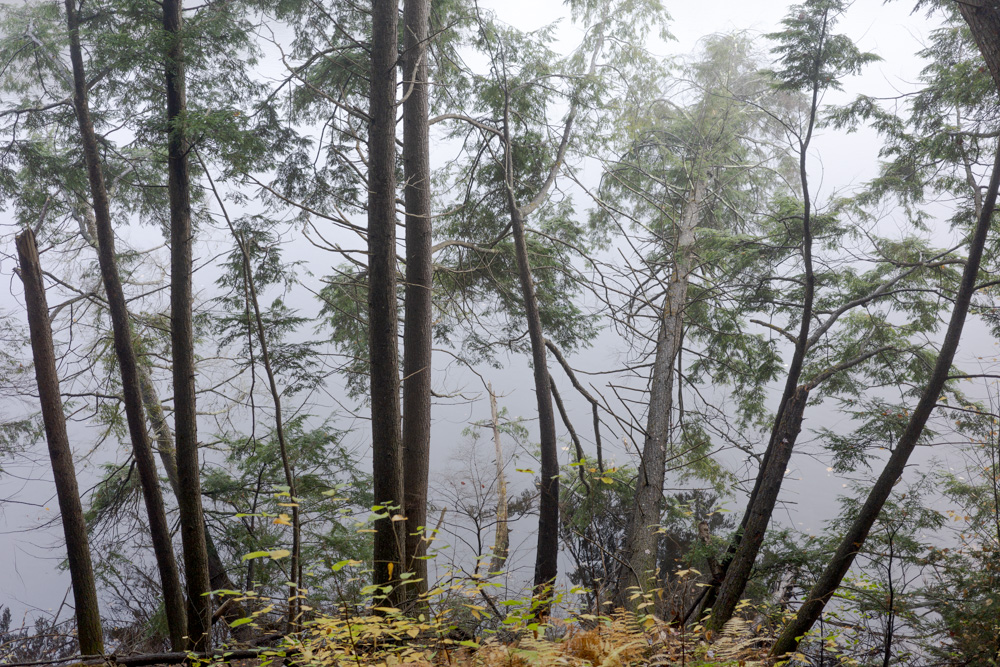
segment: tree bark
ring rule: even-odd
[[[656,587],[655,574],[660,518],[662,510],[668,433],[673,400],[673,365],[682,341],[683,317],[692,263],[695,233],[707,184],[699,178],[688,196],[677,230],[674,269],[665,299],[657,339],[647,414],[646,434],[634,493],[621,554],[623,564],[615,592],[615,605],[633,609],[643,600],[634,593],[647,593]]]
[[[177,478],[177,494],[188,600],[188,635],[193,651],[204,651],[210,649],[212,609],[210,579],[201,494],[199,457],[198,452],[194,341],[192,311],[192,235],[189,162],[187,156],[189,149],[183,118],[186,107],[185,66],[181,33],[182,17],[182,0],[163,0],[163,28],[170,42],[165,60],[167,123],[168,184],[171,225],[171,331]]]
[[[177,650],[186,649],[186,619],[183,590],[181,586],[149,436],[146,429],[127,307],[115,260],[114,235],[111,223],[109,202],[102,169],[96,135],[90,115],[78,19],[75,0],[65,0],[73,76],[74,106],[79,128],[91,194],[99,244],[98,257],[112,322],[114,346],[121,373],[123,399],[132,446],[147,511],[150,533],[164,596],[164,603],[172,646]]]
[[[369,260],[369,323],[370,379],[373,450],[373,482],[375,503],[387,506],[388,517],[376,520],[373,552],[374,584],[393,586],[388,602],[395,607],[403,601],[398,575],[401,570],[405,540],[405,521],[392,521],[393,515],[404,511],[400,417],[397,304],[395,212],[396,185],[395,178],[396,157],[395,128],[398,6],[395,0],[373,0],[368,157],[369,165],[368,228]]]
[[[77,633],[80,651],[84,655],[98,655],[104,653],[102,628],[87,531],[64,414],[47,303],[38,252],[33,232],[29,229],[15,237],[20,266],[20,276],[25,288],[25,299],[35,371],[43,420],[66,544],[68,564],[74,597]]]
[[[899,480],[947,381],[954,356],[960,340],[973,293],[1000,186],[1000,147],[998,147],[988,190],[973,234],[963,275],[955,300],[950,322],[932,374],[891,456],[854,521],[846,532],[835,553],[793,620],[785,627],[771,651],[773,656],[781,656],[795,651],[801,638],[813,625],[849,570],[894,486]]]
[[[987,2],[983,0],[965,0],[956,4],[963,18],[969,26],[974,39],[982,54],[993,79],[1000,90],[1000,11],[995,2]]]
[[[404,7],[404,48],[402,63],[405,100],[403,106],[403,162],[405,182],[404,193],[406,216],[405,246],[406,250],[404,321],[402,455],[404,463],[405,562],[407,571],[414,574],[415,584],[407,586],[408,597],[414,597],[427,591],[426,531],[428,478],[431,428],[432,296],[433,271],[428,111],[429,103],[428,68],[426,55],[430,15],[430,0],[406,0]]]
[[[538,413],[541,455],[539,516],[534,575],[534,594],[543,601],[551,600],[553,586],[558,572],[559,484],[558,448],[544,337],[527,248],[523,216],[514,199],[513,184],[508,182],[508,200],[520,283],[532,352],[533,371]],[[547,615],[547,605],[543,607],[540,615]],[[508,164],[510,143],[507,136]],[[508,179],[512,179],[512,172],[508,169]]]

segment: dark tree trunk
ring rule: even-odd
[[[404,507],[406,519],[405,560],[406,570],[415,574],[416,584],[407,587],[408,595],[414,596],[427,591],[426,535],[427,498],[431,418],[432,306],[432,234],[429,147],[427,41],[429,32],[430,0],[406,0],[404,7],[404,50],[402,59],[403,89],[407,96],[403,106],[403,160],[405,181],[406,237],[405,309],[404,326],[402,456],[405,463],[403,484],[405,495]]]
[[[963,18],[967,23],[988,67],[995,84],[1000,90],[1000,11],[995,2],[986,2],[986,0],[965,0],[956,4]]]
[[[47,303],[38,253],[33,232],[29,229],[16,237],[21,279],[24,285],[26,305],[34,364],[44,425],[66,544],[68,566],[70,571],[75,607],[77,635],[81,655],[100,655],[104,652],[101,620],[87,532],[63,410]]]
[[[632,597],[637,593],[647,593],[656,587],[655,572],[667,453],[667,443],[672,408],[674,365],[682,340],[683,318],[693,257],[695,233],[707,184],[699,179],[689,194],[677,230],[673,275],[667,289],[658,331],[652,375],[644,445],[621,555],[622,567],[615,594],[615,605],[635,610],[643,597]]]
[[[399,582],[405,538],[405,521],[392,521],[392,515],[403,511],[403,489],[399,384],[396,260],[395,170],[396,164],[395,124],[398,6],[395,0],[372,0],[373,33],[371,42],[370,115],[368,149],[369,173],[368,222],[369,267],[369,317],[370,381],[373,451],[373,482],[375,503],[394,507],[387,517],[376,521],[373,552],[374,582],[379,585],[394,585],[389,601],[394,607],[402,600]]]
[[[188,637],[194,651],[210,649],[212,608],[209,568],[201,496],[199,458],[198,454],[194,340],[192,314],[192,236],[189,163],[187,155],[189,148],[182,116],[186,107],[184,59],[181,33],[182,15],[182,0],[163,0],[163,27],[170,42],[165,62],[167,114],[168,184],[171,224],[171,325],[177,477],[177,493],[188,599]]]
[[[138,370],[143,403],[155,437],[156,449],[165,472],[171,489],[177,498],[180,494],[180,486],[178,476],[173,434],[163,411],[161,400],[148,371],[140,364]],[[207,520],[203,520],[203,525],[208,562],[210,590],[237,590],[236,586],[229,575],[215,545]],[[246,608],[234,598],[228,598],[221,617],[229,623],[247,616]],[[239,640],[249,639],[252,632],[247,626],[241,625],[229,631]]]
[[[849,570],[894,486],[902,476],[909,457],[919,440],[925,425],[939,398],[948,377],[972,298],[987,236],[996,205],[998,188],[1000,184],[1000,147],[998,147],[990,183],[971,242],[961,284],[957,293],[947,332],[932,373],[901,437],[887,463],[854,521],[845,534],[832,558],[806,598],[795,618],[784,629],[772,649],[772,655],[779,656],[793,652],[797,647],[800,639],[813,625]]]
[[[177,568],[150,440],[146,427],[127,307],[115,259],[114,236],[110,216],[110,208],[100,158],[96,135],[90,115],[86,81],[75,0],[65,0],[73,75],[74,103],[88,176],[97,231],[99,263],[113,329],[114,346],[121,373],[123,401],[135,460],[146,505],[151,538],[163,591],[166,614],[172,646],[178,650],[186,649],[186,619],[184,597]]]
[[[508,184],[508,197],[519,277],[532,352],[533,369],[539,424],[541,454],[539,516],[534,577],[535,595],[544,600],[551,598],[553,585],[558,571],[559,478],[558,450],[553,406],[550,391],[550,380],[547,366],[545,342],[526,243],[523,217],[513,198],[512,185]]]
[[[730,562],[712,608],[712,623],[710,628],[717,632],[721,630],[722,626],[733,614],[743,594],[745,583],[749,580],[757,554],[762,543],[776,503],[796,439],[800,432],[809,394],[809,387],[799,386],[786,405],[774,435],[775,445],[767,462],[759,474],[760,483],[756,491],[756,502],[751,503],[743,523],[740,548]]]

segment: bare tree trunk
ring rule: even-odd
[[[164,596],[164,603],[172,646],[178,651],[186,648],[186,619],[184,597],[177,568],[150,440],[146,428],[127,308],[115,260],[114,235],[111,223],[109,202],[94,127],[90,116],[86,81],[75,0],[65,0],[73,75],[74,103],[88,176],[98,237],[98,256],[112,323],[115,350],[121,373],[123,399],[133,451],[146,505],[151,537]]]
[[[954,356],[960,340],[973,293],[1000,186],[1000,147],[998,147],[988,190],[970,243],[968,257],[948,328],[933,371],[899,441],[861,509],[842,539],[834,555],[815,584],[793,620],[785,627],[771,651],[772,656],[781,656],[795,651],[801,638],[813,625],[849,570],[890,494],[893,486],[898,482],[948,378]]]
[[[492,575],[503,571],[508,556],[509,546],[508,511],[508,504],[506,478],[504,470],[504,459],[499,426],[496,396],[493,391],[492,385],[488,383],[487,388],[490,397],[491,415],[491,425],[495,449],[498,489],[497,512],[497,523],[492,557],[489,570]]]
[[[168,185],[171,221],[171,329],[177,476],[177,494],[188,600],[188,635],[193,651],[210,650],[212,610],[210,579],[201,494],[199,457],[198,453],[194,342],[192,312],[192,236],[189,163],[187,155],[190,148],[183,123],[186,101],[185,66],[181,33],[182,17],[182,0],[163,0],[163,27],[170,42],[165,61],[167,120]]]
[[[397,509],[388,510],[388,517],[376,521],[373,552],[374,584],[394,586],[389,598],[390,606],[398,606],[403,599],[398,577],[401,570],[405,540],[405,521],[392,521],[392,515],[403,510],[404,503],[400,419],[396,262],[395,170],[396,166],[395,122],[398,7],[396,0],[372,0],[372,17],[370,115],[368,148],[369,170],[368,227],[369,259],[369,335],[374,497],[376,503]]]
[[[645,439],[621,556],[623,563],[615,594],[615,605],[635,609],[642,599],[634,596],[636,592],[647,593],[656,586],[655,573],[666,464],[667,442],[673,399],[673,365],[682,341],[683,317],[692,262],[695,233],[707,184],[699,178],[689,194],[678,226],[673,274],[667,290],[658,332],[652,376]]]
[[[988,2],[984,0],[965,0],[956,4],[963,18],[969,26],[974,39],[982,54],[996,85],[1000,89],[1000,11],[995,2]]]
[[[431,425],[432,301],[433,273],[428,109],[429,99],[427,53],[430,13],[430,0],[406,0],[404,6],[404,48],[402,63],[405,100],[403,106],[403,161],[405,181],[404,195],[406,214],[406,272],[403,362],[403,399],[402,454],[404,466],[405,563],[407,571],[415,575],[416,582],[407,588],[407,596],[412,598],[427,591],[426,531],[428,478]]]
[[[20,276],[25,288],[25,298],[35,370],[44,425],[66,544],[68,565],[70,572],[74,596],[77,636],[81,655],[100,655],[104,653],[102,628],[86,524],[79,492],[72,453],[69,442],[60,390],[47,303],[38,252],[33,232],[29,229],[16,237],[20,268]]]

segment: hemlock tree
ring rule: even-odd
[[[388,597],[391,606],[400,606],[403,593],[399,576],[404,571],[405,517],[402,513],[404,498],[400,422],[398,344],[396,292],[396,134],[396,80],[398,8],[395,0],[373,0],[368,145],[368,287],[370,375],[374,499],[381,507],[382,517],[376,521],[373,560],[374,584],[393,588]]]
[[[25,290],[25,299],[39,396],[67,551],[67,560],[74,597],[77,635],[80,653],[89,656],[104,654],[103,632],[85,519],[64,414],[42,271],[34,233],[28,228],[16,238],[21,277]]]
[[[177,491],[188,601],[188,638],[194,651],[205,651],[211,647],[212,606],[210,576],[201,497],[200,466],[198,451],[195,375],[195,344],[192,313],[192,252],[194,232],[191,219],[191,182],[188,155],[191,149],[185,126],[186,98],[185,66],[182,27],[182,0],[163,0],[163,26],[169,44],[165,60],[167,135],[167,159],[171,230],[171,341],[174,400],[174,429],[176,445]]]
[[[109,201],[96,136],[88,105],[88,87],[80,35],[80,24],[76,0],[66,0],[65,4],[69,34],[72,69],[72,95],[88,177],[99,243],[99,257],[103,281],[113,325],[115,350],[121,374],[123,394],[131,440],[143,490],[152,541],[160,576],[172,645],[176,651],[186,648],[187,627],[183,592],[171,544],[170,535],[150,441],[146,428],[131,331],[126,304],[115,260],[114,235],[111,223]]]

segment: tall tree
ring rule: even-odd
[[[919,201],[928,182],[939,190],[958,184],[966,189],[967,212],[957,211],[955,222],[974,218],[962,278],[955,295],[951,318],[931,374],[889,458],[861,508],[843,536],[835,552],[791,622],[786,625],[771,651],[775,657],[793,652],[820,615],[850,569],[894,487],[902,477],[911,454],[920,441],[927,422],[952,378],[952,364],[975,291],[988,235],[993,222],[1000,183],[1000,146],[994,146],[995,157],[985,195],[975,177],[969,150],[979,150],[979,145],[965,147],[964,136],[971,142],[992,142],[996,129],[954,127],[952,119],[968,117],[991,120],[995,126],[995,107],[983,116],[968,112],[1000,91],[1000,39],[993,30],[999,21],[996,9],[973,4],[958,7],[986,62],[995,87],[987,94],[969,95],[961,89],[977,85],[974,75],[959,82],[953,80],[954,71],[974,72],[976,67],[951,54],[941,63],[942,49],[954,49],[963,37],[948,28],[937,33],[934,41],[939,43],[924,52],[938,59],[923,71],[930,84],[914,105],[915,136],[908,136],[897,129],[898,123],[887,123],[877,108],[864,99],[857,104],[863,118],[873,118],[894,140],[893,153],[897,159],[888,165],[877,184],[882,189],[894,189],[904,202]],[[961,176],[949,179],[946,171],[939,179],[923,179],[924,171],[936,172],[951,161]],[[941,124],[941,117],[947,118],[947,125]]]
[[[393,586],[389,599],[396,602],[402,599],[398,575],[402,572],[406,522],[401,514],[404,502],[401,446],[396,278],[396,85],[398,6],[396,0],[372,0],[371,58],[368,145],[368,288],[370,379],[374,489],[376,503],[385,507],[375,525],[373,563],[375,584]]]
[[[167,133],[167,159],[171,230],[171,336],[177,475],[178,487],[176,495],[179,509],[188,602],[188,637],[194,650],[203,651],[210,647],[212,610],[210,576],[202,502],[198,448],[195,367],[195,346],[192,310],[192,261],[193,231],[191,215],[190,171],[188,157],[190,147],[185,126],[186,98],[185,64],[182,30],[182,0],[163,0],[163,27],[169,41],[165,61]]]
[[[808,176],[808,154],[818,116],[821,92],[837,85],[837,80],[846,74],[859,71],[863,65],[878,58],[874,55],[860,52],[847,36],[832,34],[831,30],[847,6],[842,0],[811,0],[792,7],[783,22],[786,30],[769,36],[779,43],[773,50],[779,55],[780,70],[775,72],[779,89],[809,92],[810,101],[803,127],[795,135],[799,164],[798,174],[801,190],[801,248],[803,275],[802,309],[798,333],[794,337],[794,349],[770,437],[739,533],[735,551],[723,564],[724,576],[711,607],[712,611],[709,627],[717,632],[730,619],[744,591],[775,507],[790,456],[801,427],[811,386],[800,382],[811,338],[816,280],[813,259],[813,205]]]
[[[405,247],[406,251],[403,351],[403,400],[402,455],[404,463],[404,512],[406,519],[405,568],[416,577],[414,593],[426,592],[427,586],[426,535],[428,474],[430,454],[431,411],[433,272],[431,202],[431,176],[429,150],[429,88],[427,59],[429,48],[430,0],[406,0],[404,7],[404,48],[401,60],[404,92],[403,115],[403,165],[406,218]]]
[[[127,307],[115,259],[114,233],[111,223],[109,202],[95,130],[90,116],[87,81],[80,36],[80,26],[76,0],[65,0],[69,35],[73,90],[73,104],[81,140],[95,218],[99,247],[99,261],[114,332],[114,347],[121,374],[123,395],[130,436],[144,496],[153,546],[162,587],[171,643],[176,650],[186,649],[187,628],[184,597],[175,558],[150,440],[146,427]]]
[[[20,266],[20,276],[25,288],[25,297],[37,385],[66,544],[68,564],[74,596],[77,637],[81,654],[89,656],[104,654],[103,634],[87,530],[66,426],[42,271],[34,233],[29,229],[15,237]]]

